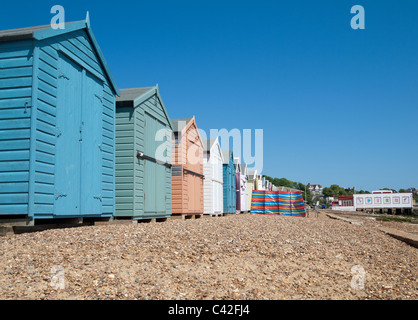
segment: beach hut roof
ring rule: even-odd
[[[0,31],[0,42],[16,41],[29,39],[42,40],[79,30],[85,29],[89,37],[109,81],[114,91],[119,96],[120,92],[112,75],[102,52],[90,27],[89,15],[87,14],[86,20],[65,23],[65,29],[53,29],[50,25],[46,25],[22,28],[5,30]]]
[[[224,159],[223,164],[228,164],[229,162],[229,160],[232,154],[232,151],[228,150],[228,151],[223,150],[222,152],[223,158]]]
[[[248,171],[247,175],[249,179],[254,180],[257,178],[257,172],[256,170],[254,171]]]
[[[237,169],[237,171],[242,172],[240,160],[238,157],[235,157],[234,160],[233,159],[235,165]]]
[[[193,118],[184,118],[180,119],[172,119],[173,131],[174,132],[181,132]]]
[[[215,143],[216,143],[217,140],[218,142],[217,144],[219,150],[222,162],[223,164],[224,162],[224,156],[223,152],[220,147],[218,137],[214,139],[202,139],[202,140],[204,147],[204,152],[210,153],[210,151]]]
[[[202,139],[204,147],[204,151],[210,152],[210,150],[215,142],[216,142],[216,139]]]
[[[120,96],[116,98],[117,106],[129,106],[136,107],[151,97],[155,95],[159,101],[162,107],[164,113],[167,119],[171,129],[173,129],[172,121],[171,121],[166,108],[160,95],[158,85],[151,87],[147,87],[124,89],[120,89]]]

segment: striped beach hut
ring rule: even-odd
[[[203,152],[204,146],[194,116],[193,118],[173,119],[172,122],[173,126],[172,157],[172,215],[193,215],[198,216],[202,215],[204,211],[203,190],[203,181],[204,177],[203,170]]]
[[[89,18],[82,21],[67,23],[64,29],[52,29],[50,25],[0,31],[0,214],[0,218],[24,219],[26,225],[34,224],[37,219],[75,218],[79,221],[84,218],[109,218],[114,215],[115,203],[115,131],[115,98],[119,91],[90,26]]]
[[[204,171],[204,214],[213,215],[223,215],[223,157],[218,138],[214,139],[203,139],[204,149],[203,163]]]
[[[152,87],[121,89],[121,96],[117,98],[116,105],[116,206],[115,217],[119,219],[123,218],[140,219],[164,219],[171,216],[171,173],[172,125],[157,84]]]
[[[222,151],[223,155],[223,201],[224,213],[228,214],[236,213],[236,174],[235,176],[236,168],[234,162],[233,151]]]

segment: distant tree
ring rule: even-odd
[[[326,197],[332,197],[334,196],[331,189],[329,187],[325,187],[324,189],[323,187],[323,195]]]
[[[310,204],[312,200],[312,196],[310,191],[306,186],[306,185],[300,182],[296,182],[289,180],[285,178],[273,178],[266,175],[263,175],[264,178],[269,181],[274,185],[278,187],[281,187],[279,186],[295,189],[302,191],[302,194],[305,201],[308,201]],[[306,195],[305,192],[305,187],[306,189]]]
[[[397,192],[402,193],[407,193],[407,190],[403,189],[399,189],[399,191]]]
[[[345,196],[349,196],[353,194],[352,191],[348,191],[342,187],[339,186],[335,184],[334,184],[329,187],[325,187],[323,190],[323,195],[326,197],[334,197]]]

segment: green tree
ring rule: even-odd
[[[305,201],[308,201],[310,204],[312,200],[312,196],[310,191],[309,190],[306,186],[306,185],[300,182],[296,182],[289,180],[285,178],[273,178],[266,175],[263,175],[264,178],[273,183],[274,186],[281,187],[279,186],[295,189],[302,191],[302,194]],[[306,195],[305,192],[305,187],[306,189]]]

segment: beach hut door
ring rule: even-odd
[[[159,145],[166,142],[158,141],[156,137],[157,131],[166,129],[165,125],[149,114],[145,112],[145,150],[144,154],[148,157],[161,161],[160,163],[150,160],[145,160],[145,179],[144,183],[145,205],[145,215],[165,214],[166,208],[166,190],[165,186],[166,180],[165,173],[166,175],[166,169],[164,164],[166,160],[163,155],[157,153]]]
[[[75,215],[80,214],[80,179],[81,161],[80,157],[81,121],[82,91],[81,83],[82,77],[82,69],[77,65],[62,55],[60,62],[60,69],[58,83],[58,100],[56,112],[56,139],[55,162],[55,207],[54,211],[56,215]]]
[[[102,106],[103,85],[99,80],[90,75],[81,67],[63,55],[60,55],[56,125],[55,176],[55,214],[60,216],[81,214],[86,215],[97,215],[101,213],[102,191]]]

